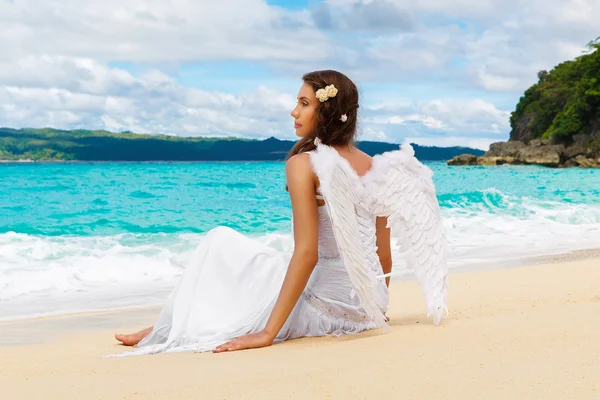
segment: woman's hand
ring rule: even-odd
[[[234,351],[247,349],[267,347],[272,345],[274,341],[274,337],[270,334],[264,331],[260,332],[246,335],[232,340],[221,345],[216,347],[213,351],[215,353],[230,351]]]

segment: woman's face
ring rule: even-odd
[[[296,107],[292,111],[290,115],[294,118],[294,126],[297,136],[302,137],[310,136],[316,130],[316,122],[317,110],[319,105],[319,101],[316,97],[314,89],[308,83],[303,83],[298,94]]]

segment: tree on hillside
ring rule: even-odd
[[[583,133],[597,135],[600,131],[600,50],[600,37],[588,43],[586,52],[574,60],[563,62],[549,72],[545,70],[538,72],[538,82],[527,89],[511,115],[510,121],[512,129],[511,139],[515,140],[539,138],[552,139],[558,142],[571,142],[574,135]]]

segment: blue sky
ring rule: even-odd
[[[219,0],[124,1],[110,0],[25,0],[0,3],[0,28],[7,40],[0,41],[0,126],[104,129],[190,136],[228,136],[294,139],[290,114],[303,72],[318,69],[339,69],[357,82],[361,94],[360,139],[445,146],[458,145],[486,148],[490,143],[507,139],[510,131],[509,117],[523,91],[536,81],[537,72],[579,55],[587,42],[599,36],[600,2],[593,0],[321,0]]]
[[[266,2],[270,5],[277,6],[293,10],[301,10],[307,8],[312,5],[314,5],[322,1],[314,0],[269,0]]]

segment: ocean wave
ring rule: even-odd
[[[448,233],[450,258],[460,265],[468,265],[472,263],[482,263],[524,258],[600,247],[600,204],[575,204],[513,196],[508,196],[494,189],[481,194],[483,200],[487,195],[489,200],[471,204],[466,202],[462,207],[446,208],[442,209],[442,213]]]
[[[118,284],[149,286],[157,282],[172,281],[179,276],[205,234],[190,227],[181,232],[181,226],[151,225],[145,227],[102,218],[89,221],[90,230],[102,225],[118,225],[118,229],[128,233],[105,236],[89,236],[76,234],[48,236],[38,231],[30,234],[9,232],[0,235],[0,302],[30,295],[49,295],[72,292],[92,292],[96,289]],[[442,212],[448,235],[451,266],[464,266],[475,262],[492,261],[597,247],[600,243],[600,204],[574,204],[507,195],[496,189],[486,190],[439,196]],[[277,233],[250,234],[256,239],[282,251],[293,252],[293,237],[288,231]],[[266,215],[247,217],[247,224],[261,224]]]
[[[492,188],[489,189],[457,193],[450,193],[438,195],[438,200],[441,208],[455,209],[496,210],[509,208],[511,203],[508,196],[499,190]]]
[[[195,249],[203,240],[205,234],[193,233],[128,233],[110,236],[45,236],[9,232],[0,235],[0,320],[9,316],[40,315],[67,307],[72,311],[146,305],[160,303],[175,283],[193,256]],[[476,207],[471,204],[442,209],[449,243],[449,268],[461,268],[488,263],[596,247],[600,244],[600,206],[563,204],[558,207],[551,202],[527,199],[521,199],[522,212],[506,211],[515,208],[515,199],[497,192],[491,191],[473,196],[488,196],[489,202]],[[251,234],[254,239],[284,252],[293,252],[293,238],[290,232]],[[393,255],[396,272],[405,277],[412,276],[401,255],[396,251]]]
[[[0,303],[25,296],[37,296],[56,295],[72,292],[92,292],[115,285],[129,285],[137,287],[150,287],[155,283],[173,282],[181,273],[193,255],[195,249],[203,239],[205,235],[191,234],[170,235],[166,234],[126,234],[104,237],[61,236],[53,237],[39,236],[11,232],[0,235]],[[257,240],[281,251],[289,252],[293,251],[293,241],[290,234],[275,234],[255,236]]]
[[[181,273],[182,267],[193,246],[192,240],[185,240],[178,238],[170,238],[166,235],[135,235],[127,234],[108,237],[90,237],[68,236],[46,237],[9,232],[0,236],[0,302],[28,295],[49,295],[70,292],[92,291],[96,288],[104,287],[113,283],[139,285],[146,285],[154,281],[174,278]]]
[[[600,223],[600,204],[589,204],[575,203],[568,201],[545,200],[526,196],[521,197],[506,194],[496,188],[489,188],[484,190],[459,193],[445,194],[438,196],[438,200],[444,214],[450,216],[460,215],[476,217],[481,216],[486,217],[501,216],[523,220],[529,220],[533,221],[545,219],[563,223],[576,225]]]

